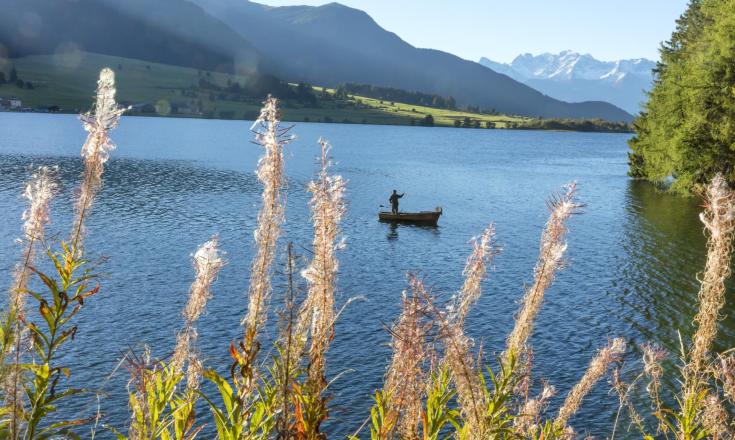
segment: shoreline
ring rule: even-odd
[[[290,123],[309,124],[315,123],[322,124],[385,126],[396,126],[424,128],[466,129],[486,131],[506,131],[510,130],[525,131],[558,132],[594,133],[605,134],[634,134],[633,130],[628,131],[608,130],[580,130],[557,128],[519,127],[497,127],[493,128],[479,127],[461,127],[445,124],[437,124],[429,126],[420,124],[388,123],[358,122],[345,122],[334,120],[330,121],[306,120],[291,119],[287,117],[283,117],[282,121]],[[177,119],[214,120],[225,121],[247,121],[252,122],[252,119],[239,118],[230,118],[208,117],[196,115],[177,114],[173,115],[150,114],[146,113],[134,112],[136,113],[125,113],[123,117],[161,118],[166,119],[172,118]],[[62,111],[10,110],[0,110],[0,115],[5,113],[22,114],[51,115],[79,115],[80,113],[68,111]]]

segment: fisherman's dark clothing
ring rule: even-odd
[[[398,193],[393,193],[389,199],[390,204],[391,202],[392,212],[393,214],[397,214],[399,205],[398,199],[399,199],[403,197],[405,193],[400,195],[396,194]]]

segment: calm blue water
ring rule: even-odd
[[[287,219],[281,244],[294,241],[297,251],[307,259],[311,238],[305,186],[316,170],[317,139],[324,135],[334,146],[335,171],[349,179],[349,210],[343,225],[348,247],[340,253],[339,304],[359,294],[367,299],[351,304],[340,318],[328,361],[332,374],[344,373],[333,386],[332,414],[326,429],[335,435],[353,432],[369,414],[370,395],[380,384],[389,358],[387,326],[397,315],[407,270],[423,275],[436,293],[447,296],[459,287],[469,239],[494,220],[502,252],[467,323],[468,331],[488,354],[501,351],[525,284],[531,283],[541,230],[546,220],[545,198],[564,184],[576,179],[585,210],[570,221],[568,264],[548,293],[533,336],[535,378],[549,380],[561,392],[550,408],[552,412],[582,374],[593,353],[613,336],[626,336],[633,344],[656,340],[675,352],[677,329],[689,335],[696,302],[696,274],[703,265],[704,238],[697,219],[698,201],[664,194],[626,177],[627,135],[298,123],[294,130],[299,139],[288,146]],[[216,232],[230,260],[216,284],[208,312],[199,323],[199,343],[209,365],[227,368],[229,342],[240,337],[239,319],[245,312],[248,271],[260,190],[253,172],[260,151],[251,141],[248,122],[125,117],[113,137],[118,146],[105,173],[105,183],[89,222],[88,250],[94,258],[106,257],[102,293],[89,302],[79,317],[79,333],[64,360],[73,367],[72,384],[101,388],[110,394],[100,406],[109,423],[122,428],[127,424],[126,370],[116,368],[123,352],[146,343],[160,357],[172,351],[192,273],[189,254]],[[82,169],[78,153],[85,135],[74,116],[0,113],[0,267],[6,275],[0,285],[6,289],[19,251],[13,240],[20,235],[23,184],[32,165],[60,165],[64,190],[54,204],[52,236],[65,237],[71,224],[69,204]],[[438,228],[395,227],[377,222],[376,213],[394,188],[406,193],[401,205],[404,210],[445,209]],[[601,382],[572,423],[579,431],[601,436],[609,434],[618,401]],[[720,335],[721,346],[733,346],[735,328],[728,319]],[[79,416],[93,414],[97,405],[91,398],[72,407]],[[273,302],[277,305],[283,290],[278,280]],[[634,351],[627,367],[636,368]]]

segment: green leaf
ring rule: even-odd
[[[43,273],[33,267],[28,268],[33,271],[42,281],[49,289],[52,293],[56,294],[59,290],[58,285],[55,280],[49,277]]]

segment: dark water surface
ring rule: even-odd
[[[298,124],[293,130],[299,139],[288,146],[287,216],[282,243],[291,240],[306,258],[311,240],[306,185],[314,172],[318,137],[325,136],[334,146],[335,171],[348,179],[349,210],[343,225],[348,247],[340,253],[339,304],[358,294],[367,299],[350,305],[341,316],[328,360],[332,375],[345,372],[333,385],[333,410],[327,431],[343,435],[358,427],[369,414],[370,395],[380,384],[389,356],[385,326],[397,316],[406,271],[418,271],[437,292],[448,295],[460,286],[462,267],[469,251],[468,240],[494,220],[503,250],[467,323],[468,331],[487,353],[501,351],[525,284],[531,282],[540,233],[546,219],[545,198],[571,180],[579,182],[579,198],[588,206],[570,221],[568,266],[549,290],[533,336],[535,378],[549,380],[561,393],[549,410],[556,410],[561,400],[581,376],[593,354],[613,336],[626,336],[632,345],[655,340],[675,352],[678,346],[677,329],[689,335],[696,304],[696,274],[703,266],[705,240],[697,217],[699,201],[658,193],[653,187],[626,178],[627,135],[322,124]],[[260,190],[253,172],[261,149],[252,144],[247,122],[125,117],[113,137],[119,147],[107,167],[104,186],[89,222],[88,249],[94,257],[106,257],[102,293],[88,302],[79,319],[79,332],[65,361],[73,367],[72,383],[105,389],[110,394],[100,405],[109,423],[122,428],[127,423],[126,370],[114,372],[123,351],[146,342],[159,357],[172,350],[192,272],[189,254],[216,232],[230,261],[215,285],[208,312],[199,322],[199,343],[209,365],[227,368],[229,342],[240,337],[239,321],[245,311],[248,276]],[[52,233],[64,237],[70,226],[70,201],[81,170],[79,151],[85,135],[75,117],[0,113],[0,267],[6,275],[16,263],[23,205],[20,195],[31,165],[60,165],[64,192],[54,202]],[[376,213],[394,188],[407,193],[400,206],[407,210],[444,208],[439,228],[393,227],[377,222]],[[601,436],[609,435],[618,400],[600,383],[572,423],[579,431]],[[733,346],[735,326],[729,317],[721,324],[720,346]],[[97,405],[92,398],[72,407],[79,416],[93,414]],[[282,293],[282,283],[277,282],[274,304]],[[7,274],[0,283],[5,290],[11,278]]]

